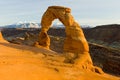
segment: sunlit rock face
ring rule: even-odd
[[[0,41],[3,40],[2,33],[0,31]]]
[[[41,32],[39,35],[38,41],[39,45],[41,45],[46,48],[49,49],[50,43],[50,39],[47,33],[48,32]]]
[[[5,41],[1,32],[0,30],[0,41]]]
[[[64,42],[64,52],[67,56],[66,57],[65,62],[70,63],[74,63],[75,65],[76,66],[80,68],[85,69],[91,70],[96,72],[97,71],[98,73],[102,73],[102,70],[98,69],[99,68],[94,67],[90,56],[89,53],[89,47],[85,37],[82,30],[77,22],[76,23],[72,15],[71,14],[71,9],[66,7],[56,6],[50,6],[43,15],[42,18],[41,23],[41,27],[42,25],[41,31],[39,35],[39,39],[37,43],[34,45],[37,45],[38,48],[38,44],[39,45],[48,49],[49,49],[50,43],[50,39],[47,33],[47,32],[49,29],[51,25],[53,20],[55,19],[59,19],[65,26],[66,38]]]

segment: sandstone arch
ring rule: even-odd
[[[37,44],[41,45],[41,46],[46,48],[49,49],[50,43],[50,39],[48,35],[47,36],[47,31],[48,31],[51,25],[53,20],[55,19],[59,19],[65,26],[66,38],[64,44],[64,54],[65,52],[68,56],[66,58],[65,62],[69,62],[74,61],[75,66],[79,66],[77,67],[84,69],[89,69],[94,71],[96,68],[93,69],[93,64],[91,58],[89,54],[89,47],[86,39],[84,35],[82,30],[77,22],[76,23],[72,15],[71,14],[71,9],[69,8],[58,6],[50,6],[43,15],[42,18],[41,23],[41,27],[42,25],[41,31],[39,35],[39,42],[38,40]],[[73,58],[68,58],[70,57],[69,53],[73,54],[77,57]]]

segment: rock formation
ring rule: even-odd
[[[2,35],[1,30],[0,33],[0,41],[4,42],[2,41],[6,42],[5,41]]]
[[[65,61],[63,62],[71,62],[75,64],[75,66],[76,66],[81,69],[86,69],[94,71],[100,73],[102,73],[102,70],[101,70],[96,67],[94,67],[90,56],[89,53],[89,47],[82,30],[77,22],[76,23],[72,15],[71,14],[71,9],[69,8],[58,6],[51,6],[49,7],[48,7],[47,11],[43,14],[41,22],[41,27],[42,25],[41,31],[39,37],[39,41],[37,42],[37,46],[39,43],[39,45],[44,47],[49,48],[50,44],[50,39],[47,33],[47,32],[49,29],[51,25],[53,20],[55,19],[59,19],[65,26],[66,38],[64,42],[64,53],[67,55]]]
[[[0,31],[0,41],[3,40],[2,33]]]
[[[22,45],[13,44],[9,43],[1,43],[0,41],[0,80],[120,80],[120,77],[117,77],[106,74],[102,75],[94,73],[95,72],[88,71],[81,69],[81,70],[72,66],[74,65],[72,64],[63,63],[64,57],[59,54],[56,53],[50,50],[48,50],[41,48],[38,49],[38,48]]]
[[[50,39],[47,33],[48,32],[41,31],[38,38],[38,42],[36,42],[35,41],[34,46],[38,47],[42,47],[48,49],[49,49],[50,43]]]

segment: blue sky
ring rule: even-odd
[[[79,22],[82,25],[87,25],[94,26],[98,25],[113,24],[120,24],[120,0],[0,0],[0,26],[5,25],[17,23],[22,22],[36,22],[40,23],[41,18],[45,10],[46,10],[48,6],[56,5],[70,7],[72,10],[72,15],[74,16],[75,20]]]

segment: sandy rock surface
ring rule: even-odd
[[[0,41],[0,79],[3,80],[91,80],[92,77],[92,80],[119,80],[119,78],[107,74],[103,74],[101,75],[90,71],[84,70],[83,70],[76,68],[71,64],[67,64],[62,62],[64,59],[65,58],[61,55],[54,52],[50,50],[42,49],[44,48],[39,48],[31,47],[23,45],[19,45],[3,42]]]

